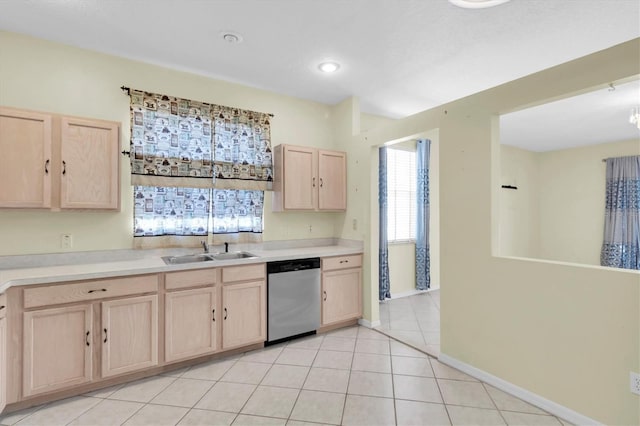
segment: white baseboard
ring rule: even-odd
[[[377,327],[381,325],[381,323],[379,320],[375,321],[372,322],[365,319],[359,319],[358,322],[359,325],[369,328],[372,328]]]
[[[520,387],[484,371],[458,360],[448,355],[441,353],[438,360],[444,364],[448,365],[514,396],[575,425],[603,425],[597,421],[527,390]]]
[[[427,292],[429,290],[418,290],[414,289],[409,291],[399,293],[391,294],[390,300],[391,298],[391,300],[400,298],[407,297]]]

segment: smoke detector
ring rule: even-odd
[[[243,38],[241,34],[234,32],[228,31],[226,31],[221,33],[221,38],[226,42],[230,44],[237,44],[242,42]]]

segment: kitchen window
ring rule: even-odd
[[[415,241],[416,235],[416,156],[414,151],[392,148],[388,148],[387,153],[387,214],[388,221],[387,230],[389,243],[397,243]]]
[[[263,230],[263,211],[264,191],[270,189],[273,179],[270,134],[270,114],[217,105],[159,94],[127,89],[131,100],[131,163],[134,206],[134,237],[196,237],[222,234],[225,241],[231,239],[238,242],[258,241]],[[179,238],[167,240],[169,245],[179,243]]]

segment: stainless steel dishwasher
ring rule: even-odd
[[[307,334],[314,334],[320,325],[320,258],[315,258],[271,262],[267,262],[268,310],[268,328],[267,343],[270,344]]]

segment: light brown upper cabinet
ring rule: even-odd
[[[60,196],[60,207],[64,209],[119,209],[119,123],[68,117],[61,117],[61,162],[62,166]]]
[[[51,204],[51,184],[52,166],[51,162],[52,136],[52,119],[50,115],[27,111],[16,110],[7,108],[0,108],[0,153],[4,159],[0,171],[0,208],[49,208]]]
[[[0,208],[24,208],[118,210],[120,197],[119,150],[119,123],[98,120],[79,118],[0,107],[0,151],[5,161],[0,173],[3,184],[0,188]]]
[[[346,211],[346,152],[322,150],[314,148],[288,145],[279,145],[274,148],[274,164],[275,172],[272,210],[277,211],[297,210],[318,211]]]

